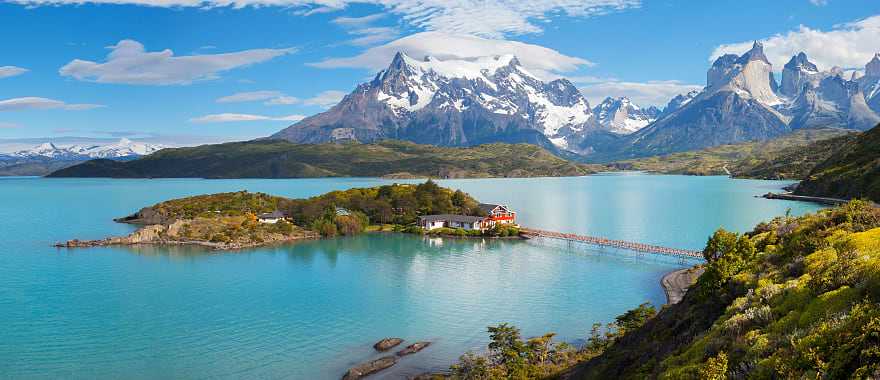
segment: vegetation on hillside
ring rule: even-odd
[[[854,198],[865,198],[880,202],[880,125],[861,134],[856,138],[848,141],[832,155],[814,168],[806,178],[798,186],[795,192],[801,195],[806,195],[830,197],[849,199]]]
[[[638,170],[668,174],[707,175],[733,175],[739,177],[770,179],[795,179],[804,178],[814,166],[828,158],[838,148],[855,137],[856,133],[848,130],[828,128],[803,130],[772,140],[718,146],[697,151],[684,152],[661,156],[622,161],[611,164],[614,168],[626,170]]]
[[[586,175],[594,171],[595,167],[566,161],[535,145],[496,143],[463,148],[441,147],[391,140],[382,141],[372,144],[331,144],[305,145],[276,140],[266,140],[208,145],[186,148],[166,149],[134,161],[122,162],[107,160],[93,160],[52,173],[49,177],[100,177],[133,178],[193,177],[202,178],[291,178],[349,176],[374,177],[387,176],[400,178],[415,177],[453,178],[474,177],[518,177]]]
[[[758,225],[752,232],[742,235],[719,231],[710,239],[704,252],[707,259],[706,272],[689,291],[683,301],[666,309],[637,329],[629,331],[597,357],[584,363],[572,372],[573,378],[672,379],[875,378],[880,375],[880,221],[880,210],[864,202],[855,201],[844,206],[797,218],[783,217]]]
[[[690,289],[680,303],[664,307],[659,313],[650,305],[644,304],[620,316],[606,326],[594,325],[582,348],[552,342],[553,333],[524,341],[516,328],[505,324],[489,328],[491,342],[485,355],[464,354],[451,370],[452,379],[539,379],[556,378],[579,379],[839,379],[843,378],[864,379],[880,377],[880,210],[863,201],[854,201],[846,205],[801,217],[781,217],[759,225],[750,233],[740,234],[719,230],[708,241],[704,250],[705,272]]]

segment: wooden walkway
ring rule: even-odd
[[[617,248],[633,251],[647,253],[674,256],[681,258],[704,259],[702,252],[644,244],[619,240],[615,240],[598,237],[556,232],[529,228],[521,228],[520,232],[527,237],[538,237],[580,242],[592,245]]]

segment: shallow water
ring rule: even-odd
[[[126,248],[54,249],[50,243],[75,238],[95,238],[131,232],[132,226],[113,223],[112,219],[156,202],[180,196],[243,189],[293,197],[317,195],[327,191],[392,182],[373,179],[240,180],[0,179],[0,374],[3,378],[338,378],[351,364],[375,357],[371,344],[386,336],[435,341],[433,346],[404,360],[378,378],[392,378],[446,367],[462,352],[486,345],[486,326],[507,321],[521,328],[526,337],[552,331],[568,342],[584,338],[593,322],[604,322],[644,301],[662,304],[665,300],[658,282],[663,274],[683,265],[676,260],[559,244],[502,240],[429,239],[399,234],[376,234],[228,253],[213,253],[195,248]],[[717,227],[743,232],[758,222],[790,211],[795,215],[819,209],[814,204],[760,199],[753,196],[782,187],[786,182],[732,180],[721,177],[692,177],[633,174],[565,178],[458,180],[440,181],[442,185],[463,189],[483,201],[508,203],[519,212],[519,222],[528,226],[698,250]]]

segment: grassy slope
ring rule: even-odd
[[[813,169],[807,178],[798,186],[796,193],[804,195],[824,196],[842,198],[858,198],[862,197],[880,202],[880,125],[863,133],[856,139],[849,141],[833,155]]]
[[[866,378],[880,374],[880,242],[880,211],[862,202],[800,218],[779,218],[770,223],[759,225],[747,238],[758,253],[729,272],[719,287],[704,274],[686,295],[681,303],[671,306],[639,328],[616,341],[601,355],[576,367],[567,378],[584,379],[633,379],[656,378],[669,379],[732,378],[761,379],[784,378]]]
[[[780,138],[763,142],[751,142],[713,147],[698,151],[684,152],[667,155],[618,162],[612,165],[618,168],[629,170],[639,170],[669,174],[710,175],[726,175],[725,166],[734,176],[761,178],[803,178],[814,165],[830,155],[829,149],[845,141],[852,131],[828,128],[820,129],[802,130]],[[823,149],[803,148],[816,144]]]
[[[303,145],[280,141],[252,141],[163,150],[141,159],[123,163],[106,160],[95,160],[53,173],[52,177],[194,177],[217,178],[288,178],[311,177],[408,175],[438,177],[510,177],[586,175],[592,171],[590,166],[572,163],[559,158],[536,146],[527,144],[489,144],[465,148],[438,147],[398,141],[384,141],[373,144],[335,144]]]

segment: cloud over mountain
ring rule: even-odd
[[[364,68],[375,71],[382,70],[397,52],[420,58],[430,56],[443,60],[479,57],[491,55],[516,55],[524,67],[543,78],[548,79],[558,76],[558,73],[574,71],[582,66],[591,66],[595,64],[585,59],[566,55],[555,50],[541,46],[514,41],[500,40],[464,35],[450,35],[438,32],[422,32],[398,39],[389,43],[371,48],[356,56],[340,58],[331,58],[310,65],[322,68]]]
[[[880,51],[880,14],[856,21],[838,25],[828,31],[824,31],[801,25],[798,29],[773,36],[760,40],[765,48],[767,57],[775,67],[781,67],[793,56],[801,52],[807,53],[813,62],[824,67],[840,66],[846,68],[861,67],[874,56],[876,52]],[[736,54],[749,49],[753,41],[742,42],[720,45],[713,52],[709,58],[712,61],[724,54],[732,53]]]

